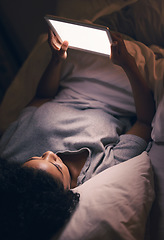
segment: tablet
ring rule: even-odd
[[[96,24],[85,23],[85,22],[68,19],[55,16],[47,15],[46,14],[45,19],[50,27],[61,43],[66,40],[69,44],[69,47],[73,49],[78,49],[84,51],[88,51],[94,53],[110,56],[111,52],[111,46],[112,40],[108,27],[96,25]]]

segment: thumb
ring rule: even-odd
[[[64,41],[61,47],[60,52],[61,57],[66,58],[67,56],[67,52],[66,52],[68,48],[68,41]]]

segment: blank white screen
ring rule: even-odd
[[[105,30],[97,29],[90,27],[83,26],[70,23],[63,22],[50,19],[49,20],[50,22],[63,42],[65,40],[69,42],[69,46],[75,48],[86,50],[103,54],[108,55],[112,54],[111,53],[110,43],[109,38],[106,31]]]

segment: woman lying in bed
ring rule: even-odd
[[[35,99],[22,112],[18,120],[12,124],[2,137],[0,144],[1,157],[7,161],[1,161],[0,178],[0,189],[2,198],[0,200],[0,223],[2,228],[1,233],[4,239],[10,239],[11,237],[17,239],[49,239],[62,227],[77,205],[79,198],[78,194],[72,192],[70,189],[82,184],[95,175],[110,167],[127,160],[139,154],[146,149],[147,144],[150,140],[151,128],[151,122],[154,115],[154,102],[151,93],[139,71],[134,59],[127,51],[123,39],[117,34],[112,34],[113,41],[111,59],[116,64],[122,67],[127,75],[132,88],[136,109],[137,119],[133,126],[129,127],[130,122],[128,118],[117,117],[113,116],[99,107],[97,109],[92,107],[92,102],[88,101],[81,96],[78,97],[67,95],[67,89],[59,89],[60,74],[62,63],[67,56],[68,43],[66,41],[61,45],[57,40],[53,33],[49,31],[49,43],[52,50],[52,58],[40,82],[37,90]]]

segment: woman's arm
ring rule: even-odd
[[[52,57],[41,79],[38,86],[36,93],[36,97],[39,98],[52,98],[56,95],[58,88],[60,79],[60,75],[62,63],[61,61],[56,61],[58,60]]]
[[[133,93],[136,108],[137,120],[135,124],[132,127],[127,133],[128,134],[133,134],[141,137],[147,141],[147,142],[150,140],[151,136],[151,124],[155,111],[155,105],[152,93],[147,85],[145,80],[141,74],[136,64],[135,60],[128,52],[124,43],[124,42],[120,36],[121,35],[113,34],[112,33],[112,37],[114,41],[114,43],[112,46],[112,53],[111,58],[114,63],[122,67],[127,75],[131,85]]]
[[[68,42],[64,41],[63,44],[59,43],[59,42],[56,37],[50,29],[49,28],[48,41],[51,48],[52,54],[52,55],[51,59],[39,83],[36,93],[35,97],[31,103],[29,104],[37,106],[51,98],[53,98],[56,94],[58,90],[60,78],[61,69],[63,60],[66,59],[67,55]]]

